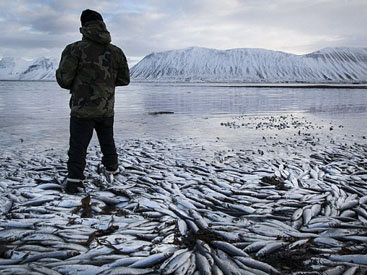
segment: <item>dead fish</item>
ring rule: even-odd
[[[170,273],[174,272],[177,267],[185,261],[182,259],[186,258],[187,255],[183,256],[180,256],[182,254],[189,251],[188,250],[187,248],[184,249],[180,249],[175,251],[171,257],[164,261],[162,265],[160,267],[161,272],[164,272],[171,271]],[[189,253],[189,258],[191,254],[192,253]],[[169,265],[170,265],[170,267],[166,267]],[[179,256],[181,257],[177,258]]]
[[[266,263],[259,261],[256,260],[249,257],[234,256],[236,257],[233,257],[245,265],[250,267],[253,268],[266,272],[270,274],[281,274],[281,273],[270,265]]]
[[[1,222],[0,223],[0,227],[7,228],[19,228],[30,229],[34,229],[34,222],[32,223],[23,222],[11,221],[3,221]]]
[[[184,251],[184,252],[174,256],[170,258],[168,263],[162,268],[162,266],[160,270],[162,274],[170,274],[174,272],[181,266],[190,259],[192,253],[187,251]],[[187,269],[188,269],[190,265],[190,261],[187,267]]]
[[[54,275],[60,275],[62,274],[58,272],[49,268],[39,265],[41,264],[30,263],[29,266],[31,270],[37,272],[41,274]]]
[[[328,275],[336,275],[343,274],[344,270],[345,272],[345,267],[343,266],[336,266],[338,267],[334,267],[327,270],[323,272],[323,274]]]
[[[174,253],[168,252],[164,252],[162,253],[154,254],[143,259],[137,261],[129,266],[131,268],[142,268],[151,267],[158,263],[163,261],[167,258],[171,256]]]
[[[132,264],[133,264],[139,260],[146,258],[147,257],[141,257],[143,256],[138,257],[126,256],[127,257],[123,258],[117,260],[112,263],[106,264],[104,266],[106,269],[111,268],[122,266],[127,267]]]
[[[51,183],[47,183],[45,184],[41,184],[36,187],[43,190],[62,190],[62,186],[58,185],[60,184]]]
[[[258,251],[259,250],[265,246],[266,245],[273,242],[273,240],[265,240],[267,241],[262,240],[261,241],[257,241],[253,242],[247,246],[244,250],[245,251],[249,253]]]
[[[68,258],[73,257],[80,254],[79,252],[75,251],[56,251],[58,252],[53,252],[39,253],[35,255],[30,256],[26,258],[22,261],[23,264],[33,262],[43,258],[50,258],[61,259],[63,260]]]
[[[344,244],[332,238],[324,237],[318,237],[313,240],[314,243],[322,246],[335,247],[340,247]]]
[[[306,210],[305,208],[302,215],[303,217],[303,224],[307,225],[310,221],[312,217],[312,210],[310,208],[306,208]]]
[[[24,259],[28,257],[29,253],[25,253],[23,256],[16,259],[0,259],[0,266],[17,265],[17,264],[22,262]]]
[[[220,241],[212,241],[211,244],[215,246],[217,248],[222,250],[230,255],[235,256],[239,256],[246,257],[250,256],[248,254],[229,243]]]
[[[357,264],[361,264],[363,265],[367,264],[367,255],[361,254],[352,254],[348,255],[332,255],[328,258],[332,261],[339,262],[348,262]]]
[[[241,275],[240,269],[236,264],[236,263],[229,260],[220,259],[217,255],[213,254],[212,255],[213,259],[214,257],[215,262],[218,266],[223,272],[225,274],[237,275]]]
[[[259,257],[260,257],[278,250],[282,248],[286,243],[284,242],[277,241],[267,244],[256,253],[256,256]]]
[[[205,275],[210,275],[211,273],[211,268],[207,259],[207,258],[199,253],[195,253],[196,265],[197,269],[201,272],[199,273]]]
[[[349,268],[342,274],[345,275],[353,275],[357,274],[357,273],[359,269],[359,268],[358,266],[354,266]]]
[[[177,227],[181,235],[182,236],[186,236],[188,231],[188,227],[185,221],[181,219],[177,219],[177,223],[176,227]]]

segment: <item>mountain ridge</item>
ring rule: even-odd
[[[240,48],[224,50],[196,47],[152,53],[148,55],[131,69],[132,79],[143,81],[202,82],[277,83],[352,83],[356,82],[361,83],[367,82],[367,48],[338,47],[334,48],[329,47],[308,54],[298,55],[284,52],[253,48]]]

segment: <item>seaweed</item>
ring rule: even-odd
[[[77,206],[72,212],[72,214],[77,214],[81,209],[81,217],[84,218],[90,218],[91,216],[92,209],[91,208],[91,203],[90,205],[91,200],[90,195],[88,195],[82,199],[81,200],[81,205]]]

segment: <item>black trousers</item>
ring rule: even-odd
[[[93,134],[93,130],[95,129],[97,134],[102,153],[103,153],[102,164],[110,171],[115,171],[118,167],[118,158],[113,136],[113,127],[114,117],[105,118],[85,119],[82,118],[70,117],[70,137],[68,154],[69,158],[67,163],[68,171],[68,178],[83,180],[85,178],[83,174],[86,164],[86,159],[87,149]]]

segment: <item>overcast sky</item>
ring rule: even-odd
[[[79,32],[81,11],[88,8],[93,9],[101,13],[112,36],[112,43],[122,48],[132,64],[142,57],[152,52],[196,46],[220,49],[241,48],[261,48],[284,51],[299,54],[308,53],[325,47],[344,46],[367,47],[367,0],[107,0],[0,0],[0,56],[15,56],[29,58],[43,56],[59,58],[62,50],[68,44],[80,39],[81,35]]]

